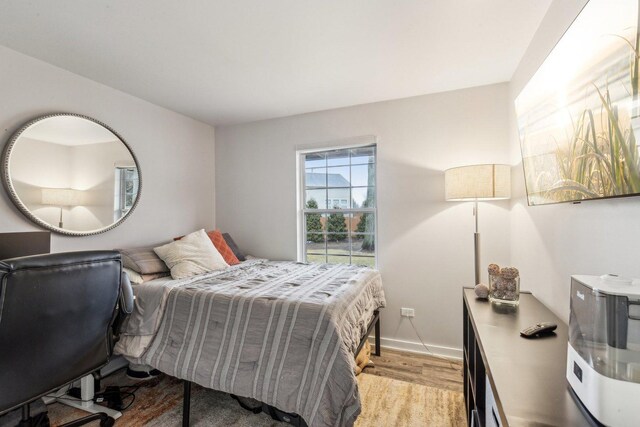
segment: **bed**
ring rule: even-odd
[[[380,275],[376,270],[349,265],[310,264],[261,260],[250,260],[223,270],[180,280],[158,279],[135,286],[136,302],[134,311],[115,350],[134,363],[147,364],[165,373],[205,387],[259,400],[289,413],[299,414],[309,426],[351,426],[360,412],[360,401],[354,370],[354,358],[385,300]]]

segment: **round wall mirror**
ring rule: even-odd
[[[75,236],[85,236],[105,232],[117,226],[131,214],[140,199],[141,181],[139,164],[131,149],[119,135],[107,126],[89,117],[72,114],[54,114],[36,118],[29,122],[16,132],[5,147],[2,158],[2,171],[3,183],[15,205],[31,220],[41,226],[57,233]]]

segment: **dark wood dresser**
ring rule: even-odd
[[[589,426],[596,425],[572,395],[565,377],[567,350],[568,326],[530,293],[521,293],[519,307],[497,306],[483,300],[477,300],[473,289],[463,289],[464,388],[468,425],[488,427],[501,426]],[[534,339],[526,339],[519,336],[519,331],[543,320],[559,324],[555,335]]]
[[[0,260],[18,257],[50,253],[51,235],[50,231],[38,231],[34,232],[26,232],[0,233]]]

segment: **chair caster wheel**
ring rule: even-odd
[[[110,427],[114,426],[115,422],[115,419],[111,417],[109,417],[101,421],[100,424],[101,427]]]

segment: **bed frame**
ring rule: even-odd
[[[380,335],[380,315],[379,310],[375,310],[373,317],[367,328],[366,332],[363,336],[356,350],[354,357],[358,355],[368,339],[368,338],[373,328],[374,330],[375,341],[374,348],[375,350],[373,355],[377,356],[381,356]],[[188,427],[190,423],[190,411],[191,381],[183,380],[184,387],[183,396],[183,408],[182,427]]]
[[[368,339],[372,329],[375,329],[374,333],[375,335],[375,345],[374,343],[375,350],[373,354],[376,356],[381,356],[380,339],[380,315],[379,310],[374,310],[374,316],[368,326],[366,332],[362,338],[355,352],[356,358]]]

